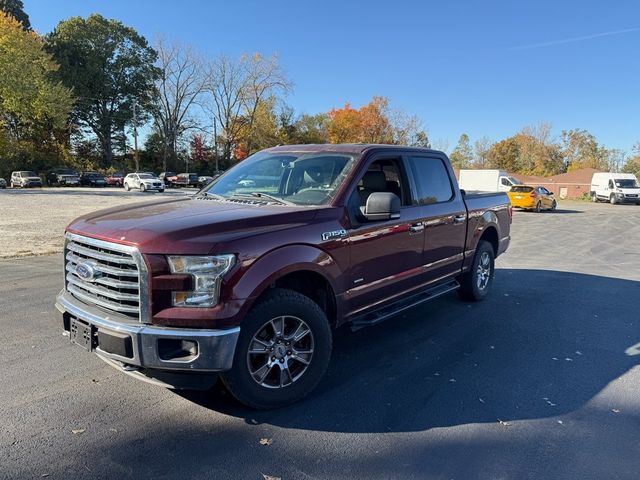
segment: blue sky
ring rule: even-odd
[[[122,21],[151,39],[156,33],[190,43],[207,55],[253,52],[276,53],[296,88],[287,100],[299,112],[314,113],[343,105],[346,100],[358,107],[375,95],[388,96],[394,105],[419,116],[432,141],[454,147],[460,133],[467,132],[473,140],[485,135],[497,141],[541,120],[549,122],[557,135],[563,129],[586,128],[608,147],[629,150],[640,137],[640,2],[636,1],[437,1],[293,1],[117,0],[23,0],[33,26],[40,34],[52,30],[60,19],[97,12]]]

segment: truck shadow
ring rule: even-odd
[[[612,381],[640,362],[640,356],[629,354],[629,348],[640,341],[640,317],[629,314],[637,309],[634,301],[640,288],[640,282],[574,273],[542,270],[498,269],[490,298],[480,303],[464,303],[454,294],[408,312],[377,326],[354,333],[345,328],[336,331],[332,360],[325,378],[311,395],[300,403],[274,411],[258,412],[240,406],[219,384],[210,392],[181,392],[181,397],[210,409],[243,419],[250,424],[267,424],[287,428],[339,432],[408,432],[455,425],[553,417],[580,409]]]

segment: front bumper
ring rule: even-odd
[[[221,330],[159,327],[140,323],[126,316],[104,310],[81,302],[63,289],[57,297],[56,307],[63,315],[63,323],[65,334],[69,334],[71,319],[91,325],[92,338],[91,351],[112,363],[116,362],[124,366],[132,366],[147,370],[156,370],[180,372],[217,372],[231,369],[236,345],[240,331],[239,327]],[[167,359],[166,345],[182,341],[197,345],[195,349],[188,355]],[[126,348],[113,349],[112,345],[123,345],[126,341]]]

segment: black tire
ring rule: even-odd
[[[610,200],[610,204],[615,205],[617,202],[617,196],[616,198],[615,194],[611,194],[610,197],[609,202]]]
[[[141,192],[145,192],[146,191],[146,187],[144,183],[141,183],[139,188]]]
[[[553,200],[551,207],[551,209],[549,209],[553,212],[556,211],[557,207],[557,203],[556,200]]]
[[[130,188],[128,183],[126,182],[125,181],[123,185],[125,190],[126,191],[128,191],[126,192],[130,191]]]
[[[541,203],[542,202],[538,201],[534,209],[534,210],[536,213],[540,213],[541,211]]]
[[[160,193],[164,193],[165,189],[163,188],[162,188],[157,191]]]
[[[488,241],[482,240],[478,244],[470,270],[464,274],[459,278],[460,286],[458,293],[463,299],[471,301],[479,301],[484,299],[489,292],[493,279],[495,268],[495,253],[492,245]],[[485,274],[486,282],[479,281],[480,273],[480,264],[486,259],[488,259],[488,274]]]
[[[330,326],[325,314],[316,303],[307,297],[294,291],[285,289],[273,289],[252,308],[241,324],[240,336],[236,347],[232,369],[221,374],[221,379],[231,394],[240,402],[249,407],[256,409],[265,409],[281,407],[301,400],[315,388],[323,376],[329,363],[332,347],[332,335]],[[306,366],[294,358],[286,360],[287,372],[297,368],[296,379],[289,373],[290,383],[284,386],[264,386],[267,381],[278,381],[282,384],[282,367],[272,370],[279,366],[272,353],[248,353],[253,342],[253,352],[258,348],[264,348],[267,352],[268,346],[262,347],[253,338],[270,329],[277,336],[275,325],[271,329],[270,322],[284,317],[303,322],[310,332],[302,337],[307,341],[311,341],[311,346],[306,346],[312,353],[307,358],[309,362]],[[299,341],[293,341],[290,347],[285,347],[284,343],[276,344],[263,337],[271,347],[271,352],[275,349],[299,348]],[[266,367],[268,372],[261,383],[253,376]],[[288,327],[284,326],[281,337],[283,342],[291,332],[285,335]],[[251,367],[264,363],[264,367],[255,369],[252,376]],[[293,362],[289,371],[289,361]],[[280,355],[286,354],[281,351]]]
[[[593,203],[597,203],[598,202],[598,198],[595,192],[593,192],[591,198],[591,199]]]

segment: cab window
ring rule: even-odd
[[[441,158],[423,157],[416,156],[411,158],[411,163],[418,192],[418,204],[425,205],[450,201],[454,197],[454,192],[449,175],[448,171],[444,163]]]

